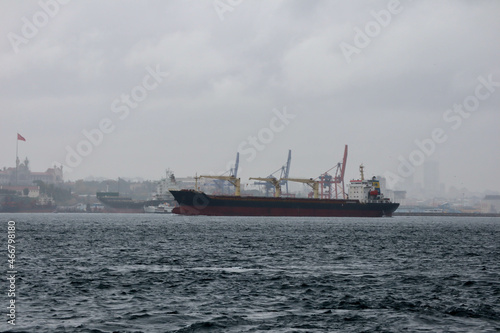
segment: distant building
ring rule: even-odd
[[[439,176],[439,165],[437,161],[430,160],[425,162],[424,167],[424,193],[428,195],[434,196],[439,194],[441,189],[440,185]]]
[[[24,162],[20,164],[19,160],[16,161],[17,167],[3,168],[0,172],[0,185],[25,186],[29,186],[33,185],[33,182],[38,180],[43,182],[46,184],[58,184],[63,183],[63,171],[62,167],[57,167],[55,166],[46,170],[45,172],[31,172],[28,158],[26,158]]]
[[[481,205],[481,212],[484,213],[499,213],[500,211],[500,195],[486,195],[484,199],[482,200]]]
[[[40,190],[39,186],[18,186],[0,185],[0,190],[14,191],[16,195],[33,198],[38,198],[40,194]]]
[[[406,191],[393,191],[393,197],[391,198],[393,202],[399,203],[401,204],[405,204],[406,195]]]

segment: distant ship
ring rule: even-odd
[[[380,183],[375,177],[365,181],[361,167],[361,179],[350,181],[348,199],[318,199],[318,182],[313,180],[299,180],[311,183],[314,190],[314,198],[302,198],[280,197],[280,180],[275,179],[251,178],[257,180],[272,181],[276,188],[276,197],[240,196],[240,179],[235,177],[208,177],[211,178],[229,180],[236,188],[235,195],[209,195],[197,190],[170,190],[179,205],[171,211],[176,214],[189,215],[236,216],[304,216],[327,217],[390,217],[395,210],[399,207],[399,203],[393,203],[381,193]]]
[[[19,213],[37,213],[54,212],[57,207],[52,200],[47,200],[46,202],[42,202],[36,198],[32,198],[15,194],[0,193],[0,212]]]
[[[144,207],[144,212],[147,213],[163,214],[167,214],[172,213],[172,210],[174,207],[168,203],[160,203],[159,205],[155,206],[153,205]]]
[[[105,211],[115,213],[144,213],[144,207],[153,206],[158,206],[166,201],[160,199],[144,200],[134,200],[129,197],[121,197],[118,192],[97,192],[96,195],[97,199],[105,206]]]
[[[105,212],[116,213],[167,213],[171,212],[171,207],[174,203],[174,199],[168,190],[168,188],[177,187],[174,173],[167,169],[166,172],[166,177],[158,182],[157,186],[157,190],[152,199],[146,200],[135,200],[130,197],[124,197],[120,196],[119,192],[97,192],[96,195],[97,199],[105,206]]]

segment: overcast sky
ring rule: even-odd
[[[299,1],[229,0],[127,1],[8,0],[0,2],[0,107],[0,166],[15,166],[17,132],[28,140],[19,142],[19,156],[30,158],[32,171],[43,171],[56,162],[64,165],[65,179],[75,180],[87,177],[140,177],[153,180],[161,178],[168,167],[179,177],[203,173],[219,174],[228,169],[238,150],[242,178],[267,176],[286,162],[288,149],[292,150],[291,176],[313,178],[340,162],[345,144],[349,145],[346,179],[358,178],[358,164],[363,163],[368,176],[418,177],[423,162],[431,160],[439,162],[440,180],[448,185],[476,190],[499,190],[500,134],[500,1]]]

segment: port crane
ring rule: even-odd
[[[313,198],[317,199],[318,197],[319,199],[319,189],[320,181],[315,180],[311,178],[310,179],[294,178],[284,178],[286,179],[281,179],[283,180],[303,183],[309,186],[313,189]]]
[[[227,179],[214,179],[214,183],[216,188],[216,193],[220,194],[224,194],[230,192],[230,189],[227,189],[228,187],[226,182],[224,181]],[[237,176],[239,165],[239,152],[237,152],[236,156],[235,165],[227,171],[220,176],[225,176],[228,172],[230,177],[238,178],[237,177]]]
[[[288,194],[288,182],[284,179],[288,177],[289,175],[291,163],[291,150],[289,150],[286,164],[277,170],[273,172],[268,176],[264,179],[273,179],[271,178],[277,179],[273,175],[277,173],[278,172],[280,172],[280,185],[282,186],[284,185],[286,189],[286,194]],[[266,192],[266,196],[269,196],[269,193],[271,189],[273,189],[274,185],[271,182],[265,181],[261,182],[256,182],[253,184],[258,185],[264,185],[265,187]]]
[[[229,170],[229,176],[221,175],[218,176],[206,175],[195,176],[196,183],[195,188],[198,189],[197,180],[202,178],[213,179],[215,182],[216,187],[220,190],[223,195],[224,191],[224,182],[226,181],[232,184],[235,188],[235,196],[241,196],[241,182],[237,175],[239,164],[239,151],[236,156],[235,166]],[[228,171],[224,172],[227,173]]]
[[[279,180],[274,177],[263,178],[255,177],[251,177],[250,180],[256,180],[265,182],[265,184],[269,184],[273,186],[275,189],[275,197],[280,197],[281,195],[281,187],[280,182],[281,184],[281,179]]]
[[[321,199],[331,199],[334,194],[334,199],[339,199],[339,197],[345,200],[346,196],[344,182],[344,178],[347,159],[348,151],[348,145],[345,145],[343,160],[336,165],[319,176],[319,180],[321,192],[319,195]],[[333,177],[329,172],[335,168],[335,174]]]
[[[241,196],[241,183],[240,178],[236,178],[235,176],[217,176],[205,175],[201,175],[195,178],[199,179],[204,178],[205,178],[217,180],[227,181],[231,183],[235,188],[235,196]]]
[[[235,164],[234,168],[231,168],[230,173],[231,176],[236,177],[237,177],[238,170],[239,166],[239,152],[237,152]]]

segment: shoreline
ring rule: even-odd
[[[457,217],[500,217],[500,213],[454,213],[424,212],[395,212],[391,215],[396,216],[436,216]]]

